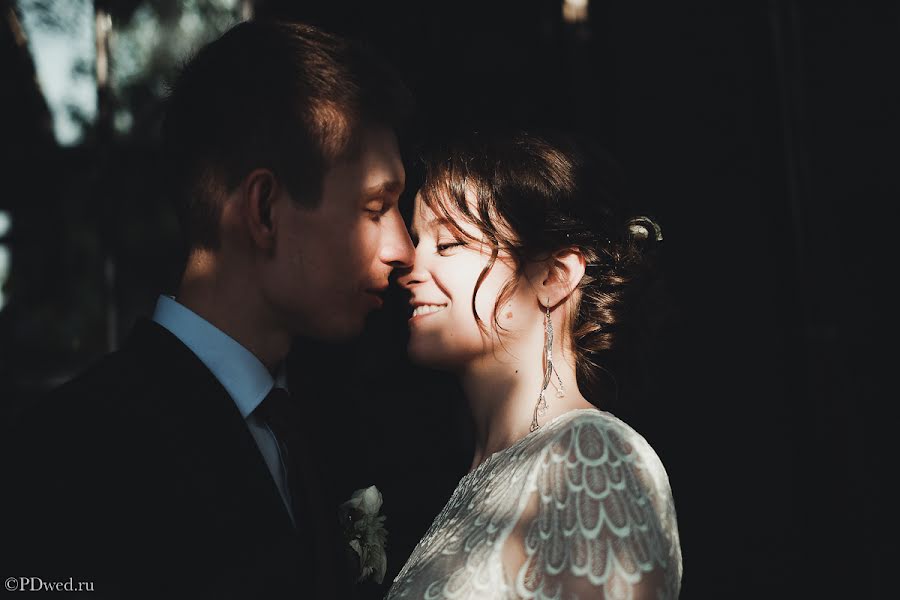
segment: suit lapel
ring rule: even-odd
[[[262,530],[281,531],[287,536],[293,535],[293,527],[277,488],[257,446],[233,400],[214,376],[196,356],[174,336],[158,324],[146,320],[138,323],[125,349],[135,353],[148,374],[142,407],[160,425],[162,435],[159,441],[163,452],[172,456],[194,492],[200,496],[209,495],[211,516],[223,524],[242,519],[250,519]]]

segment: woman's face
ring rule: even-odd
[[[484,356],[500,356],[506,349],[515,354],[513,347],[524,332],[540,321],[540,308],[526,278],[517,278],[514,261],[501,252],[490,271],[478,289],[475,299],[475,308],[487,331],[480,329],[472,310],[472,300],[478,278],[491,257],[490,245],[454,235],[454,227],[449,226],[416,195],[411,233],[415,246],[414,265],[409,272],[398,279],[399,284],[411,293],[410,303],[415,311],[409,321],[410,333],[409,352],[412,359],[422,364],[456,371]],[[498,313],[498,321],[505,330],[498,334],[493,324],[493,317],[498,295],[509,280],[517,280],[515,290]],[[483,237],[475,226],[460,218],[453,224],[478,240]],[[501,334],[503,345],[498,344]]]

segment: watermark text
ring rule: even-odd
[[[5,587],[7,591],[20,591],[24,592],[37,591],[45,592],[49,591],[68,592],[94,592],[94,583],[91,581],[77,581],[71,577],[66,580],[46,580],[40,577],[10,577],[5,580]]]

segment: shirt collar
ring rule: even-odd
[[[233,399],[243,418],[247,418],[258,406],[272,388],[276,381],[257,357],[232,338],[200,316],[178,302],[172,297],[163,295],[159,297],[153,316],[154,321],[169,331],[188,347],[213,374]],[[276,375],[279,387],[286,387],[283,364]]]

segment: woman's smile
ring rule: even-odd
[[[417,304],[414,309],[410,321],[423,317],[435,314],[442,311],[447,308],[448,304]]]

